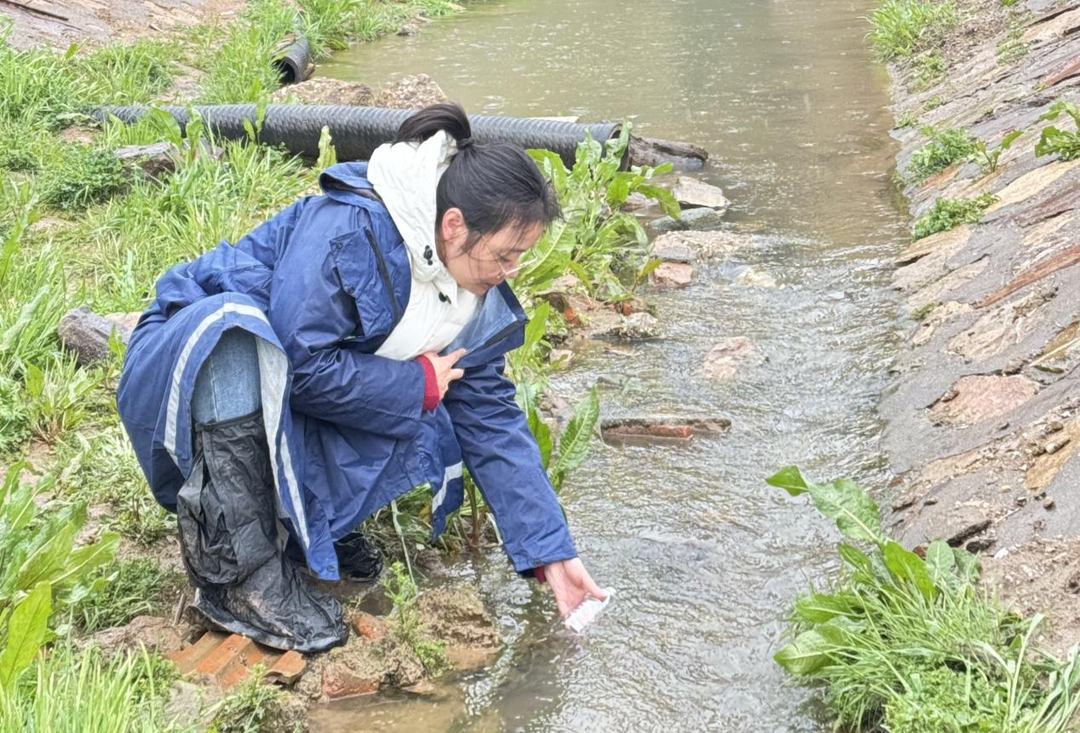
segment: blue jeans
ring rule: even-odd
[[[192,414],[195,424],[219,422],[252,414],[261,407],[259,366],[255,336],[239,328],[234,328],[224,332],[202,367],[196,379],[192,399]]]

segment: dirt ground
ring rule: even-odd
[[[47,45],[63,48],[75,42],[97,44],[163,34],[176,26],[196,24],[219,18],[227,21],[246,4],[244,0],[0,0],[0,16],[6,16],[14,23],[8,41],[16,49]]]

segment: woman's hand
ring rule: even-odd
[[[547,564],[543,566],[544,578],[551,588],[555,596],[559,612],[564,619],[585,600],[586,594],[601,601],[607,598],[607,593],[594,582],[579,557]]]
[[[421,355],[429,361],[435,373],[439,391],[439,399],[442,400],[451,382],[464,376],[464,370],[453,367],[465,354],[466,350],[462,348],[455,351],[444,357],[439,355],[435,352],[429,352]]]

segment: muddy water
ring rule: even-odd
[[[560,629],[551,603],[510,573],[500,551],[452,566],[451,574],[476,580],[498,614],[507,649],[489,670],[449,682],[434,700],[355,701],[318,710],[314,730],[551,731],[817,731],[812,696],[788,684],[772,660],[790,599],[829,568],[835,534],[804,502],[789,500],[761,480],[783,464],[798,463],[815,476],[851,475],[870,485],[883,481],[875,408],[894,348],[895,314],[886,288],[888,259],[905,240],[905,218],[887,178],[893,155],[885,73],[870,63],[863,38],[870,0],[680,0],[617,6],[601,0],[517,0],[472,5],[466,14],[432,23],[416,38],[392,38],[342,54],[322,72],[376,86],[404,73],[427,73],[469,110],[518,115],[579,115],[586,120],[633,118],[639,133],[698,142],[716,156],[697,176],[720,186],[735,203],[728,217],[736,227],[768,235],[715,263],[698,268],[692,288],[655,296],[667,337],[627,353],[599,348],[554,381],[555,391],[571,397],[599,381],[607,414],[680,413],[727,416],[734,424],[727,435],[678,447],[600,446],[564,490],[563,498],[581,555],[596,578],[619,593],[599,624],[577,639]],[[706,353],[720,337],[748,336],[769,359],[728,382],[709,381],[696,374]],[[743,288],[734,279],[748,265],[774,276],[778,288]]]

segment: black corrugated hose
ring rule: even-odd
[[[318,145],[322,127],[327,125],[333,139],[338,161],[367,160],[378,145],[393,141],[398,126],[416,110],[330,105],[298,105],[270,104],[266,108],[260,139],[265,144],[282,145],[292,153],[312,158],[318,157]],[[569,167],[573,165],[577,146],[590,133],[598,141],[606,141],[619,133],[619,123],[580,124],[562,121],[483,115],[469,115],[473,139],[479,142],[506,142],[528,148],[546,148],[558,154]],[[256,122],[256,104],[198,106],[194,107],[215,135],[228,139],[246,139],[244,121]],[[99,108],[92,113],[99,121],[114,116],[127,123],[135,122],[149,111],[148,107],[119,106]],[[189,118],[188,107],[164,106],[165,110],[184,128]]]

